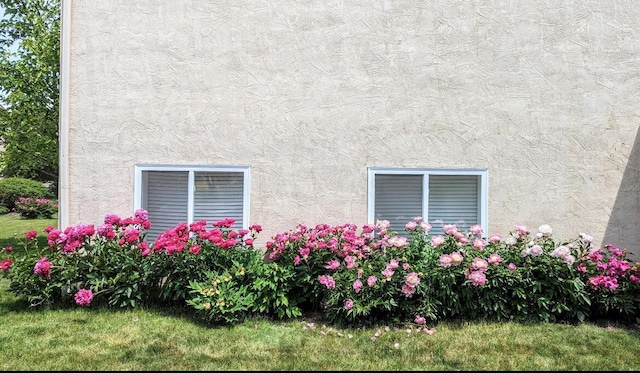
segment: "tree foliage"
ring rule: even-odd
[[[20,177],[43,181],[57,182],[58,174],[58,135],[59,101],[60,37],[60,0],[0,0],[0,4],[4,7],[4,17],[0,21],[0,139],[4,148],[0,155],[0,166],[4,176]]]

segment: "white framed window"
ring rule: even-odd
[[[457,170],[398,168],[381,168],[369,167],[368,172],[368,223],[373,224],[378,220],[388,220],[391,224],[391,229],[401,235],[406,235],[405,224],[417,216],[421,216],[432,225],[431,235],[442,234],[442,225],[447,224],[454,224],[462,230],[467,230],[472,225],[480,223],[486,232],[488,223],[487,206],[487,170]]]
[[[134,210],[142,208],[148,212],[151,227],[146,236],[147,241],[154,241],[159,234],[181,222],[189,224],[202,220],[206,220],[208,224],[227,218],[235,219],[233,229],[247,228],[249,220],[249,195],[250,175],[248,166],[230,167],[151,165],[135,165],[135,187]]]

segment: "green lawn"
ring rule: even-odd
[[[178,309],[136,309],[130,310],[81,308],[65,309],[29,309],[26,303],[7,291],[8,279],[0,279],[0,316],[2,323],[0,330],[0,369],[5,370],[394,370],[640,370],[640,329],[636,326],[624,326],[613,323],[587,323],[576,325],[543,323],[525,324],[514,323],[450,322],[428,325],[437,331],[430,335],[406,326],[386,326],[364,329],[337,329],[306,318],[283,322],[255,319],[232,326],[205,326]],[[0,216],[0,245],[18,245],[16,238],[29,230],[42,231],[47,225],[57,225],[55,220],[20,220],[14,215]],[[38,236],[46,244],[45,234]]]

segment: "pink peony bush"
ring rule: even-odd
[[[38,248],[37,231],[25,232],[22,251],[6,246],[0,256],[0,272],[11,281],[8,290],[27,299],[32,305],[53,304],[92,306],[134,307],[147,303],[186,307],[212,323],[237,322],[251,315],[264,315],[277,318],[292,318],[310,312],[328,321],[356,326],[386,322],[415,324],[426,329],[426,322],[452,318],[532,321],[571,321],[605,317],[634,322],[640,308],[640,263],[630,263],[627,252],[610,245],[594,247],[592,237],[583,233],[569,241],[556,241],[551,226],[544,224],[535,231],[517,223],[508,234],[489,233],[477,224],[464,231],[453,224],[442,224],[442,234],[431,235],[432,225],[418,216],[406,224],[404,235],[389,231],[389,222],[383,221],[359,227],[350,223],[335,226],[319,224],[312,228],[301,224],[290,231],[274,234],[263,249],[252,246],[261,229],[258,224],[241,230],[232,229],[234,221],[228,218],[215,222],[181,223],[159,235],[155,242],[145,241],[146,231],[152,225],[145,210],[139,210],[129,219],[109,213],[98,227],[80,224],[62,230],[46,227],[47,246]]]

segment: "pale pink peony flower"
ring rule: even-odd
[[[356,293],[359,293],[363,285],[363,284],[358,278],[353,284],[353,288]]]
[[[487,269],[488,267],[488,263],[485,259],[477,257],[475,258],[474,258],[470,266],[471,270],[476,271],[483,271]]]
[[[406,285],[412,288],[414,288],[420,283],[420,279],[417,273],[413,272],[412,272],[406,275]]]
[[[447,234],[453,234],[458,231],[457,226],[454,224],[448,224],[443,226],[443,231]]]
[[[431,245],[435,248],[439,247],[440,246],[445,243],[445,238],[441,235],[436,235],[431,238]]]
[[[501,256],[500,255],[496,253],[491,253],[488,259],[488,261],[489,263],[494,265],[495,266],[499,265],[502,261],[503,260]]]
[[[480,235],[483,234],[483,229],[481,225],[477,224],[476,225],[472,225],[469,229],[470,232],[474,234]]]
[[[373,287],[376,283],[377,279],[377,277],[372,275],[373,276],[369,276],[367,280],[367,284],[369,287]]]
[[[479,250],[483,250],[486,246],[486,242],[481,238],[475,238],[473,242],[473,248]]]
[[[425,334],[429,335],[433,335],[436,331],[436,329],[434,328],[428,329],[430,328],[426,328],[423,330]]]
[[[491,235],[490,236],[488,239],[489,242],[492,243],[497,243],[501,241],[501,235],[496,233],[495,233]]]
[[[465,259],[459,251],[455,251],[450,254],[452,260],[452,264],[457,266],[458,265]]]
[[[420,227],[422,228],[424,232],[429,232],[432,228],[431,224],[427,223],[429,222],[422,222],[420,223]]]
[[[416,318],[414,320],[415,323],[419,325],[425,325],[426,323],[426,319],[424,317],[420,316],[416,316]]]
[[[481,271],[473,271],[469,273],[468,278],[473,285],[476,286],[482,286],[486,284],[487,279],[485,274]]]
[[[452,256],[448,254],[444,254],[440,256],[439,261],[440,263],[443,267],[447,268],[451,266],[453,262]]]
[[[516,265],[513,263],[509,263],[508,268],[508,269],[512,271],[517,269]]]
[[[543,252],[542,247],[541,247],[538,245],[533,245],[529,250],[529,254],[533,256],[540,256],[542,253]]]
[[[347,310],[351,309],[352,307],[353,309],[354,304],[353,300],[350,299],[346,301],[345,304],[344,308]]]
[[[418,224],[418,223],[414,221],[409,221],[405,226],[406,229],[411,230],[415,230],[417,228]]]

